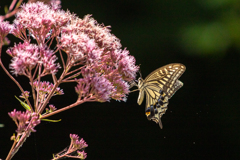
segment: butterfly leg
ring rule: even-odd
[[[128,93],[134,92],[139,90],[140,89],[136,89],[131,91]]]

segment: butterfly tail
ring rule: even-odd
[[[158,124],[159,122],[159,126],[162,130],[163,127],[162,122],[160,118],[160,116],[158,122],[159,120]]]
[[[161,119],[161,115],[159,114],[158,113],[158,112],[158,110],[154,107],[156,106],[151,105],[150,107],[146,109],[145,113],[148,119],[148,120],[152,120],[157,123],[158,123],[160,128],[162,129],[163,127],[162,123],[160,117]],[[158,116],[158,118],[156,118],[157,113],[158,114]]]

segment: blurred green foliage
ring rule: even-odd
[[[199,12],[204,12],[205,16],[203,16],[197,20],[194,24],[188,25],[182,29],[181,33],[182,39],[181,44],[187,54],[194,54],[199,56],[218,55],[224,55],[228,49],[232,47],[238,50],[240,49],[240,1],[236,0],[199,0],[198,3],[200,7]]]

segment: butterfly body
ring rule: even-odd
[[[148,119],[154,121],[159,124],[160,128],[162,128],[161,118],[164,113],[165,113],[167,109],[168,101],[174,94],[175,92],[183,86],[183,83],[177,79],[184,73],[184,72],[186,68],[184,65],[177,63],[173,63],[159,68],[154,71],[147,76],[144,80],[140,77],[138,80],[138,84],[134,84],[138,87],[139,93],[139,94],[137,102],[140,106],[141,105],[144,99],[144,98],[146,94],[146,102],[145,113]]]

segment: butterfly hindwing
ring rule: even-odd
[[[168,102],[168,98],[166,94],[161,90],[160,90],[158,98],[156,102],[154,101],[150,106],[146,108],[145,113],[148,119],[148,120],[152,120],[157,123],[159,123],[160,128],[162,128],[162,124],[161,119],[162,115],[165,114],[165,113],[167,109]]]

